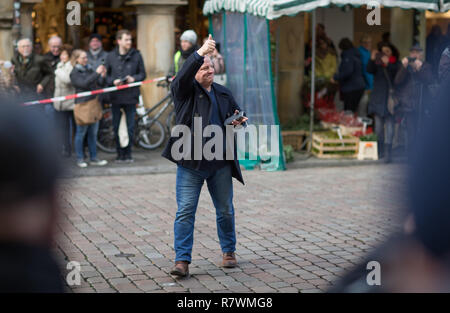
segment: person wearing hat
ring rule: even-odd
[[[177,74],[183,65],[186,60],[194,51],[198,50],[197,41],[197,34],[192,30],[187,30],[180,36],[180,43],[181,49],[175,53],[173,63],[169,73],[170,76],[173,76]]]
[[[428,86],[431,84],[433,79],[431,65],[423,60],[423,50],[417,43],[410,48],[409,56],[402,59],[402,65],[396,75],[394,82],[396,86],[399,103],[398,111],[405,118],[406,124],[406,148],[410,149],[416,135],[417,129],[421,126],[419,121],[423,116],[424,111],[423,100],[429,98]]]
[[[102,40],[102,36],[96,33],[92,33],[89,38],[89,48],[87,52],[88,62],[93,69],[97,69],[101,65],[105,65],[106,60],[109,52],[103,51]],[[109,93],[99,94],[99,100],[101,104],[107,104],[111,103]]]
[[[88,63],[95,69],[99,66],[104,64],[108,55],[108,53],[107,52],[103,50],[102,43],[102,36],[96,33],[94,33],[90,35],[89,40],[89,49],[87,52],[88,59]]]

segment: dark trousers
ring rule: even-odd
[[[136,105],[132,104],[112,104],[113,124],[114,131],[115,135],[116,147],[118,157],[122,157],[131,158],[133,139],[135,124]],[[122,114],[121,110],[122,108],[125,112],[129,139],[129,143],[125,148],[121,148],[118,133],[121,118]]]
[[[56,119],[58,132],[60,135],[60,144],[62,148],[61,150],[64,155],[70,156],[72,152],[73,131],[75,127],[75,123],[72,109],[69,111],[56,111]]]
[[[359,89],[361,90],[356,90],[348,92],[342,92],[342,99],[344,103],[344,110],[349,110],[353,112],[357,112],[358,106],[361,99],[364,93],[364,89]]]

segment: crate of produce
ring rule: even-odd
[[[308,136],[308,132],[303,130],[291,130],[287,131],[282,131],[281,133],[282,135],[283,145],[287,146],[288,145],[292,146],[293,149],[297,151],[300,150],[304,141],[306,136]]]
[[[321,158],[326,158],[330,159],[339,158],[357,158],[358,154],[359,144],[359,138],[349,135],[343,137],[342,141],[339,137],[335,132],[329,131],[331,132],[323,132],[313,133],[312,140],[312,152],[316,157]]]

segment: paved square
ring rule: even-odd
[[[401,183],[402,175],[398,165],[371,165],[349,167],[296,169],[280,172],[244,171],[245,187],[233,179],[236,220],[238,269],[225,269],[220,267],[221,253],[216,230],[215,211],[205,185],[202,192],[196,216],[193,255],[190,279],[174,279],[168,273],[173,263],[173,222],[176,211],[175,190],[175,174],[84,177],[63,181],[61,198],[63,207],[56,250],[64,265],[71,260],[81,263],[82,284],[70,288],[75,292],[320,292],[326,290],[332,282],[357,263],[392,231],[398,229],[400,207],[396,200],[400,190],[395,185]]]

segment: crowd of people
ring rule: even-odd
[[[18,97],[25,102],[75,94],[111,86],[118,86],[144,80],[146,76],[144,62],[140,52],[132,47],[132,36],[128,30],[119,30],[116,36],[117,46],[109,53],[103,49],[102,37],[94,32],[89,38],[87,51],[76,49],[62,41],[58,36],[51,37],[48,42],[48,52],[42,55],[34,51],[32,41],[26,37],[17,41],[17,50],[11,61],[0,61],[0,95]],[[62,156],[70,158],[75,150],[78,166],[85,169],[88,165],[105,166],[108,161],[98,159],[96,143],[99,126],[99,121],[82,122],[76,119],[75,105],[97,102],[100,106],[111,105],[117,155],[115,162],[128,164],[134,162],[132,155],[132,148],[135,123],[136,107],[139,101],[140,91],[139,86],[108,93],[60,101],[39,105],[39,109],[44,110],[47,117],[56,128],[59,135],[60,148]],[[180,49],[175,53],[172,66],[168,74],[171,77],[177,74],[188,57],[199,48],[197,34],[192,30],[186,30],[180,38]],[[210,56],[218,79],[223,83],[225,72],[225,64],[218,45]],[[119,138],[119,130],[122,114],[125,114],[128,136],[128,144],[122,148]],[[86,149],[90,153],[88,158]]]
[[[385,33],[375,49],[372,48],[372,37],[368,34],[364,34],[361,38],[359,48],[355,47],[349,38],[344,38],[339,42],[340,58],[332,40],[326,34],[324,25],[318,23],[317,28],[315,80],[319,94],[325,90],[329,100],[334,103],[335,95],[338,91],[345,111],[364,117],[368,116],[373,118],[378,142],[379,157],[387,162],[391,161],[395,127],[396,123],[401,123],[405,149],[410,150],[413,144],[422,120],[428,116],[432,107],[433,91],[450,73],[450,26],[446,36],[441,34],[439,26],[433,27],[431,33],[427,39],[427,58],[424,57],[424,50],[416,43],[410,48],[409,55],[401,59],[398,50],[390,40],[389,33]],[[310,70],[311,59],[310,44],[307,48],[306,71]]]
[[[3,68],[0,77],[0,94],[6,96],[11,95],[19,98],[23,102],[46,99],[54,97],[71,95],[77,93],[95,90],[107,86],[117,86],[144,80],[146,76],[143,59],[139,51],[132,47],[132,36],[128,30],[119,30],[116,35],[117,45],[115,49],[108,53],[102,49],[102,37],[98,34],[92,34],[89,39],[89,49],[85,51],[80,49],[75,49],[61,40],[58,36],[51,37],[48,42],[49,51],[44,56],[34,52],[32,41],[27,38],[20,39],[17,43],[17,50],[11,61],[4,61],[0,64]],[[113,123],[117,147],[117,155],[116,162],[123,163],[133,163],[133,158],[131,149],[133,140],[136,105],[139,101],[140,91],[138,86],[118,91],[110,95],[105,94],[58,101],[36,106],[37,110],[44,110],[46,116],[59,135],[60,151],[63,156],[71,157],[73,150],[73,141],[78,166],[83,168],[88,166],[87,158],[90,165],[103,166],[109,162],[97,158],[96,141],[100,118],[83,120],[76,118],[76,104],[102,107],[105,104],[111,104],[113,116]],[[118,132],[122,111],[126,115],[129,143],[126,147],[121,147],[118,138]],[[89,148],[89,158],[85,151],[85,147]]]

